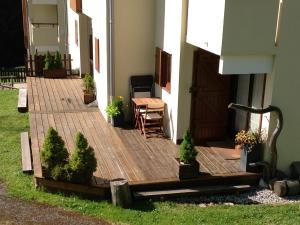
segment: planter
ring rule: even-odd
[[[195,161],[190,164],[185,164],[181,163],[179,159],[177,157],[176,159],[178,166],[177,176],[180,180],[183,179],[190,179],[195,178],[199,176],[199,165],[198,161]]]
[[[260,169],[257,167],[253,167],[249,166],[250,163],[254,163],[257,162],[262,161],[262,147],[260,144],[252,149],[253,150],[249,152],[247,147],[243,147],[241,151],[240,158],[240,167],[242,171],[247,172],[260,172]]]
[[[94,101],[95,101],[96,97],[94,93],[92,92],[88,92],[84,91],[84,104],[88,104]]]
[[[52,69],[48,70],[44,69],[43,72],[45,78],[66,78],[67,76],[66,69],[62,68],[60,69]]]
[[[113,127],[123,127],[124,125],[124,115],[122,112],[117,116],[115,116],[111,118],[111,123]]]

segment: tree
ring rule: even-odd
[[[54,167],[59,166],[63,166],[68,163],[69,154],[66,148],[65,149],[65,144],[62,138],[59,136],[57,131],[51,127],[47,130],[47,134],[44,141],[42,149],[41,154],[42,165],[50,172]]]
[[[70,168],[72,172],[71,181],[75,183],[86,184],[84,183],[89,183],[93,175],[93,172],[95,172],[97,167],[97,162],[94,153],[94,149],[88,145],[87,139],[85,138],[83,134],[79,132],[76,136],[75,145],[76,145],[71,157],[70,164],[69,162]]]
[[[197,155],[197,151],[196,151],[191,139],[191,136],[189,130],[187,130],[184,135],[183,141],[180,146],[179,157],[181,162],[186,163],[184,164],[189,164],[195,161]]]

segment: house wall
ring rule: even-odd
[[[30,0],[28,2],[29,29],[30,43],[30,53],[33,54],[37,51],[40,53],[44,53],[48,51],[53,52],[58,50],[63,53],[67,52],[66,51],[66,12],[65,14],[66,6],[64,0],[57,2],[54,4],[35,4]],[[34,25],[31,23],[58,23],[58,25],[50,26],[52,25]]]
[[[73,11],[70,7],[70,1],[68,1],[68,14],[69,52],[72,56],[72,69],[78,69],[81,74],[89,73],[89,35],[92,30],[93,34],[93,45],[94,67],[93,71],[96,87],[98,106],[103,115],[107,120],[105,109],[108,103],[109,96],[108,95],[108,63],[107,42],[108,44],[107,35],[107,0],[92,1],[94,0],[84,0],[82,3],[82,14],[78,14]],[[100,59],[100,71],[98,72],[95,68],[95,38],[99,39],[100,45],[100,53],[99,51]],[[78,22],[78,28],[79,42],[77,47],[75,40],[75,20],[79,21]]]
[[[182,25],[182,0],[156,0],[156,8],[164,8],[165,10],[163,13],[159,10],[157,10],[156,17],[156,24],[164,24],[164,29],[160,26],[156,27],[156,35],[155,46],[162,48],[165,51],[172,55],[171,78],[171,89],[170,93],[160,87],[156,84],[156,95],[161,98],[167,105],[167,111],[165,119],[165,131],[175,143],[178,138],[178,129],[179,91],[180,60]]]
[[[275,61],[274,74],[274,81],[272,104],[282,109],[284,120],[284,125],[282,133],[279,137],[277,146],[278,152],[278,168],[287,172],[291,162],[300,160],[299,148],[300,144],[299,131],[300,120],[299,113],[300,108],[299,103],[300,72],[299,61],[300,44],[299,46],[300,35],[299,18],[300,2],[293,0],[285,0],[283,3],[283,8],[280,32],[280,36],[278,42],[277,52]],[[272,122],[274,125],[275,116],[272,116]]]
[[[155,65],[155,48],[154,44],[155,34],[155,1],[143,0],[114,0],[114,16],[113,20],[114,30],[114,80],[115,96],[123,96],[126,104],[130,101],[129,96],[130,92],[129,87],[129,80],[131,75],[141,75],[150,74],[154,75]]]

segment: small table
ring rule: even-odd
[[[134,110],[135,122],[135,128],[140,128],[139,123],[139,112],[141,107],[144,107],[148,105],[149,104],[154,103],[161,103],[166,104],[161,99],[157,98],[132,98],[133,105]]]

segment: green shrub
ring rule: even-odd
[[[53,168],[52,169],[50,172],[50,176],[53,180],[60,181],[70,181],[72,176],[72,172],[69,166],[69,164],[64,164],[66,165],[58,165]]]
[[[54,61],[52,56],[51,55],[49,51],[48,51],[45,56],[44,63],[45,67],[44,65],[44,69],[49,70],[49,69],[53,69],[55,65],[54,66]]]
[[[95,89],[94,80],[91,74],[87,73],[86,75],[85,73],[85,76],[83,80],[84,86],[84,90],[87,92],[94,92]]]
[[[195,161],[197,155],[197,151],[196,151],[194,146],[192,142],[190,132],[187,130],[184,135],[183,141],[180,146],[179,157],[181,162],[188,164],[193,162],[194,161]]]
[[[51,171],[54,167],[59,166],[64,166],[68,161],[69,155],[67,149],[65,148],[65,144],[61,137],[59,136],[57,131],[50,127],[47,132],[42,148],[41,155],[42,164],[51,174]]]
[[[105,110],[109,117],[114,117],[120,115],[123,111],[123,97],[121,96],[117,96],[119,97],[114,98],[111,103],[107,106]]]
[[[54,59],[54,68],[57,69],[61,69],[62,67],[62,62],[61,55],[59,51],[56,51]]]
[[[76,145],[74,150],[71,156],[71,159],[69,164],[72,172],[71,178],[71,182],[76,183],[85,184],[90,182],[93,175],[93,172],[95,172],[97,167],[97,162],[94,154],[94,150],[92,147],[88,146],[88,144],[87,140],[82,133],[77,133],[76,138]]]

